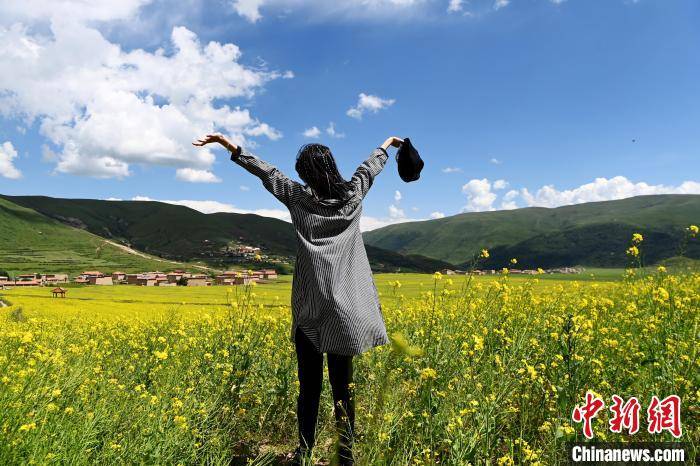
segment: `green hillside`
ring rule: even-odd
[[[34,210],[59,221],[130,246],[140,251],[175,260],[211,259],[221,255],[220,249],[232,242],[258,246],[273,254],[292,255],[295,250],[295,239],[293,230],[290,224],[276,219],[250,214],[221,213],[205,214],[186,207],[151,201],[112,201],[81,199],[63,199],[38,196],[1,196],[12,202]]]
[[[233,261],[225,248],[235,243],[261,247],[265,253],[275,256],[293,257],[296,251],[296,238],[292,224],[277,219],[250,214],[221,213],[205,214],[186,207],[151,201],[113,201],[78,199],[62,199],[39,196],[1,196],[7,206],[10,202],[20,205],[44,222],[51,220],[53,227],[71,227],[69,232],[85,234],[89,232],[143,252],[171,260],[184,261],[203,261],[218,268],[227,268]],[[390,251],[370,247],[367,252],[374,271],[432,272],[452,265],[446,262],[416,255],[406,256]],[[31,247],[32,243],[28,236],[22,234],[22,227],[12,231],[14,248]],[[57,241],[55,261],[68,257],[68,253],[62,255]],[[83,239],[70,243],[84,243]],[[20,256],[14,256],[19,262]],[[95,241],[99,240],[89,235]]]
[[[71,274],[79,273],[87,269],[111,272],[119,269],[126,272],[148,270],[161,270],[165,271],[178,267],[176,264],[143,257],[129,253],[88,232],[68,226],[44,216],[34,211],[0,199],[0,270],[8,271],[12,274],[42,272],[63,272]]]
[[[513,210],[461,214],[441,219],[398,224],[365,233],[364,237],[367,244],[406,254],[419,254],[458,264],[469,262],[483,247],[490,250],[492,259],[487,266],[502,266],[512,257],[518,257],[521,266],[552,267],[574,265],[603,266],[626,266],[625,248],[632,232],[640,232],[648,238],[644,245],[646,260],[651,263],[677,255],[684,228],[693,223],[700,224],[700,195],[657,195],[636,197],[622,200],[590,203],[554,208],[528,208]],[[696,241],[692,243],[686,253],[689,257],[700,258],[700,249]]]

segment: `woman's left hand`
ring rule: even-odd
[[[399,148],[402,143],[403,143],[403,139],[396,137],[390,137],[386,139],[386,141],[380,146],[386,150],[391,146]]]

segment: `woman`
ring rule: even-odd
[[[339,435],[338,449],[339,465],[354,465],[352,452],[355,414],[352,387],[352,358],[373,347],[388,343],[387,336],[377,292],[359,228],[363,199],[388,159],[387,149],[391,146],[399,147],[403,140],[391,136],[359,166],[349,182],[339,172],[330,149],[320,144],[307,144],[298,151],[295,169],[305,184],[291,180],[276,168],[235,145],[220,134],[211,134],[192,143],[197,146],[218,142],[231,152],[231,160],[262,180],[263,186],[289,209],[296,232],[298,247],[292,289],[292,324],[290,336],[296,348],[300,389],[297,405],[299,445],[294,454],[293,463],[300,464],[310,456],[313,447],[323,378],[323,353],[327,353],[329,378],[332,389],[336,422]]]

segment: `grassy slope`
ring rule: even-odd
[[[131,245],[134,249],[173,260],[204,260],[217,267],[227,268],[217,251],[232,241],[259,246],[269,253],[277,255],[292,256],[296,253],[296,239],[292,224],[277,219],[248,214],[231,214],[227,213],[205,214],[186,207],[150,201],[112,201],[52,198],[39,196],[0,196],[0,200],[5,199],[5,204],[14,203],[42,213],[38,217],[44,223],[50,217],[55,220],[53,224],[65,223],[118,242]],[[380,271],[395,271],[432,272],[452,265],[442,261],[414,255],[406,257],[391,251],[368,247],[368,256],[374,269]],[[23,234],[20,228],[10,232],[15,249],[31,246],[31,239]],[[59,261],[68,256],[55,249],[52,261]],[[81,231],[71,227],[72,232]],[[43,270],[49,271],[47,263]]]
[[[652,258],[656,260],[676,255],[679,235],[683,227],[700,221],[700,195],[660,195],[638,197],[614,201],[590,203],[556,208],[529,208],[506,211],[467,213],[441,219],[393,225],[364,234],[368,244],[403,253],[415,253],[456,263],[466,262],[483,247],[495,250],[500,259],[510,256],[541,257],[544,252],[553,256],[534,265],[589,265],[624,266],[624,247],[621,255],[619,250],[628,240],[627,232],[638,231],[657,237],[660,243],[644,245],[653,249]],[[624,235],[614,242],[611,233]],[[700,251],[695,247],[688,253],[700,255]]]
[[[141,257],[128,253],[107,243],[103,239],[88,232],[70,227],[48,218],[34,211],[0,199],[0,266],[0,270],[6,270],[13,274],[39,272],[63,272],[73,274],[89,269],[111,272],[117,269],[125,271],[164,270],[175,268],[175,264]]]
[[[45,215],[83,227],[97,235],[128,243],[138,250],[177,260],[186,260],[201,257],[201,253],[211,247],[223,247],[231,241],[238,241],[248,244],[256,244],[278,254],[293,254],[295,246],[294,233],[289,223],[266,217],[249,214],[219,213],[207,215],[186,207],[150,201],[111,201],[80,199],[61,199],[39,196],[3,196],[7,200],[35,210]]]

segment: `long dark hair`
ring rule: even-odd
[[[302,146],[297,155],[295,167],[300,177],[310,188],[315,197],[323,203],[336,206],[344,205],[351,198],[352,185],[343,178],[338,169],[330,149],[322,144],[311,143]]]

